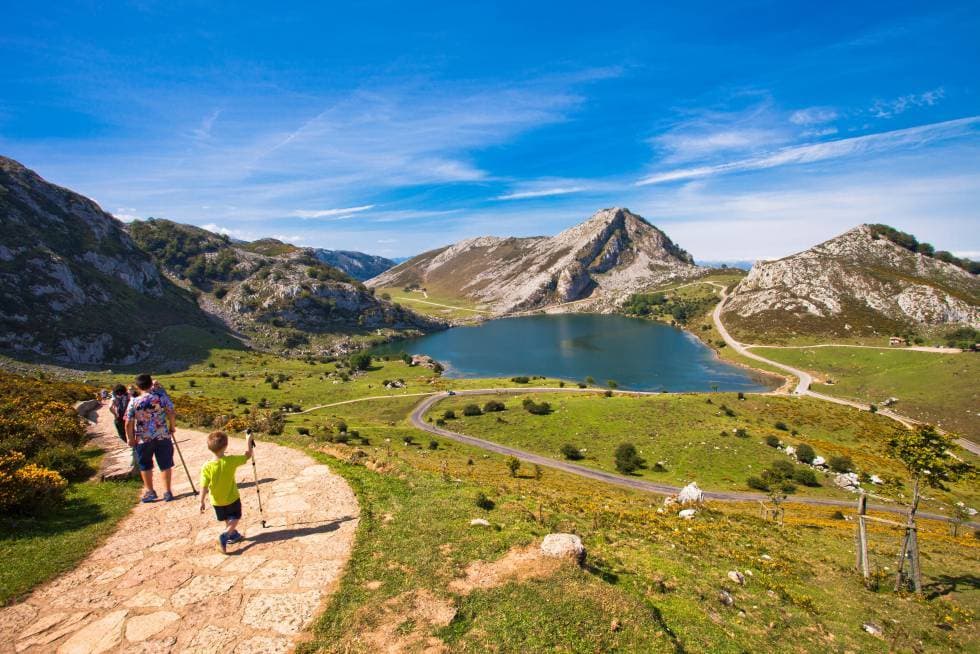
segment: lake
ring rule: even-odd
[[[391,343],[372,349],[372,354],[396,354],[404,352],[429,355],[446,366],[445,377],[458,378],[529,376],[538,375],[580,382],[591,375],[600,386],[612,378],[622,389],[673,392],[718,390],[755,392],[770,390],[764,383],[741,368],[722,362],[713,351],[688,332],[652,321],[616,315],[577,314],[552,315],[497,319],[475,326],[457,327],[410,340]]]

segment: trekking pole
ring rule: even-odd
[[[179,457],[191,488],[193,492],[196,496],[197,492],[190,474],[185,462],[178,444],[175,432],[171,434],[172,441],[174,445]]]
[[[246,433],[247,439],[251,441],[253,451],[251,459],[253,471],[254,484],[258,501],[259,510],[262,528],[267,528],[262,506],[260,491],[254,452],[255,444],[253,437],[252,439],[251,430],[246,429]]]

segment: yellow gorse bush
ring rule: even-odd
[[[12,452],[0,457],[0,511],[20,511],[34,513],[62,500],[68,483],[56,472],[28,462],[21,452]]]

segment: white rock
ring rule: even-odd
[[[796,452],[796,448],[792,446],[788,445],[785,448],[785,453],[789,456],[795,456]]]
[[[696,513],[696,509],[686,509],[679,511],[678,516],[684,519],[692,519]]]
[[[724,590],[719,592],[718,598],[720,602],[726,606],[731,606],[734,604],[734,600],[731,594]]]
[[[741,572],[734,570],[728,572],[727,576],[729,580],[740,585],[744,585],[745,581],[744,575]]]
[[[812,462],[813,466],[821,467],[826,465],[826,459],[821,456],[815,456]]]
[[[763,560],[767,561],[771,561],[772,559],[773,558],[769,555],[767,554],[763,554],[759,557]]]
[[[880,485],[884,483],[884,481],[877,475],[871,475],[870,478],[871,483],[878,485]]]
[[[581,565],[585,561],[586,551],[580,537],[574,534],[560,533],[548,534],[544,539],[541,545],[541,549],[544,554],[548,556],[563,558],[569,558],[574,560]]]
[[[860,488],[860,484],[858,476],[856,473],[850,472],[852,473],[841,473],[837,475],[834,480],[835,485],[846,490],[856,491]]]
[[[865,631],[873,636],[881,638],[882,634],[882,629],[878,626],[872,623],[864,623],[862,626],[864,631]]]
[[[491,524],[486,520],[482,518],[476,518],[471,520],[469,524],[472,526],[482,526],[487,527]]]
[[[682,504],[700,504],[703,500],[703,491],[698,487],[696,482],[692,482],[681,490],[677,497],[677,501]]]

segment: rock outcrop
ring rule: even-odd
[[[553,237],[505,238],[484,236],[466,240],[415,257],[368,281],[368,285],[375,288],[418,286],[439,292],[442,296],[459,297],[484,305],[493,312],[503,314],[588,300],[592,310],[611,310],[629,294],[671,281],[691,279],[703,274],[703,269],[695,265],[690,255],[678,247],[660,230],[627,209],[614,208],[599,211],[588,220]]]
[[[741,334],[784,336],[803,333],[817,333],[837,336],[900,333],[912,329],[959,325],[980,326],[980,281],[977,276],[959,266],[907,249],[877,234],[870,225],[862,225],[806,251],[777,260],[757,263],[735,289],[726,305],[724,319],[729,328]]]
[[[90,199],[50,183],[17,162],[0,156],[0,334],[0,347],[25,354],[49,357],[65,363],[132,363],[146,355],[154,331],[172,324],[209,324],[189,293],[182,292],[161,275],[152,258],[135,244],[120,223]]]
[[[383,257],[354,251],[315,249],[314,254],[319,260],[340,270],[357,280],[364,281],[374,277],[395,266],[395,262]]]

